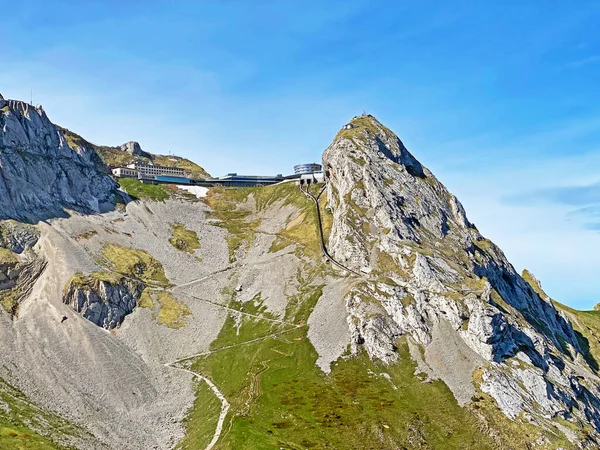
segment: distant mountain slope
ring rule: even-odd
[[[37,406],[22,393],[0,378],[0,449],[29,449],[44,450],[70,448],[74,445],[85,445],[85,439],[91,437],[80,428],[73,425],[66,420]]]
[[[512,449],[595,449],[600,447],[600,312],[577,311],[550,300],[530,273],[518,274],[502,252],[471,223],[458,199],[406,149],[398,137],[372,116],[360,116],[343,126],[323,155],[326,184],[309,186],[314,199],[292,182],[260,188],[211,188],[201,199],[172,187],[149,185],[130,179],[122,185],[136,198],[101,214],[92,209],[31,225],[12,220],[0,221],[0,377],[24,393],[28,400],[80,426],[94,436],[75,446],[82,449],[272,449]],[[41,111],[25,110],[4,114],[12,121],[1,136],[0,159],[5,184],[13,195],[28,174],[4,168],[5,161],[21,160],[23,169],[46,170],[48,179],[65,179],[45,207],[64,207],[76,187],[85,195],[106,177],[98,153],[122,162],[134,157],[158,161],[132,141],[119,148],[99,147],[66,130],[39,126]],[[0,380],[0,440],[4,424],[38,430],[34,422],[24,423],[17,409],[3,406]],[[91,174],[84,185],[72,185],[66,168]],[[29,142],[36,142],[35,152],[25,145],[17,149],[12,142]],[[25,197],[12,200],[31,204],[30,189]],[[0,201],[0,213],[14,205]],[[79,164],[64,166],[72,158]]]
[[[124,166],[135,161],[151,162],[156,165],[181,168],[189,172],[191,176],[199,178],[209,177],[210,175],[200,166],[188,159],[172,155],[156,155],[142,151],[138,143],[133,141],[118,147],[105,146],[93,144],[75,133],[65,128],[58,126],[64,135],[69,146],[74,149],[81,147],[90,148],[94,150],[106,165],[117,166]]]
[[[64,215],[64,211],[70,209],[88,213],[93,212],[97,213],[110,208],[114,205],[117,184],[100,168],[101,164],[99,157],[92,149],[81,147],[73,149],[68,146],[63,135],[49,119],[44,110],[21,101],[0,99],[0,218],[15,218],[35,221],[58,215]]]

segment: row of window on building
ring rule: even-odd
[[[168,176],[185,177],[185,173],[184,169],[173,167],[159,166],[143,163],[134,163],[126,166],[112,169],[113,175],[117,177],[125,177],[147,179],[152,179],[156,176]]]
[[[186,175],[184,169],[173,167],[168,167],[136,162],[125,167],[120,167],[112,169],[112,172],[115,177],[125,177],[143,179],[153,179],[157,176],[164,176],[185,177]],[[322,168],[321,164],[312,163],[307,164],[302,164],[294,166],[294,172],[296,175],[307,174],[312,174],[321,172]],[[237,176],[237,174],[228,174],[228,176]],[[280,174],[278,177],[282,177]]]

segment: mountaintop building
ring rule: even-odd
[[[314,163],[306,163],[308,164],[303,164],[295,165],[294,168],[294,173],[297,174],[309,174],[317,172],[319,172],[322,170],[322,166],[320,164]]]

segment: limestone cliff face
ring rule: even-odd
[[[71,280],[64,293],[63,301],[93,323],[106,329],[113,329],[122,323],[125,317],[133,311],[144,287],[141,283],[135,281],[123,279],[117,280],[103,280],[85,277],[78,275]]]
[[[142,150],[142,149],[139,143],[134,141],[130,141],[120,146],[121,151],[127,152],[134,156],[142,157],[147,158],[152,158],[153,155]]]
[[[534,422],[550,427],[556,418],[588,421],[600,432],[600,384],[594,370],[586,363],[587,349],[564,314],[558,311],[549,299],[541,297],[515,270],[498,247],[483,237],[469,221],[461,204],[436,178],[409,153],[397,136],[371,116],[356,117],[340,131],[322,157],[329,179],[327,193],[334,220],[329,240],[329,251],[338,261],[365,274],[366,281],[355,286],[346,297],[354,352],[362,345],[372,357],[388,362],[396,361],[395,341],[404,336],[423,349],[422,369],[433,377],[444,379],[462,405],[468,403],[478,391],[492,396],[505,414],[513,419],[524,413]],[[460,374],[462,362],[469,360],[470,371]]]
[[[63,135],[49,119],[43,109],[15,100],[5,100],[0,98],[0,219],[15,218],[32,220],[43,219],[61,214],[66,209],[72,209],[84,212],[99,212],[113,204],[116,183],[100,169],[101,163],[96,153],[92,150],[80,147],[73,151],[67,144]]]
[[[32,226],[14,221],[1,221],[0,226],[0,306],[10,314],[13,318],[17,316],[20,304],[30,293],[36,280],[41,274],[46,266],[46,261],[33,249],[39,238],[39,231]]]

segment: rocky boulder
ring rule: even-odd
[[[144,288],[144,284],[123,278],[100,277],[96,274],[86,277],[81,274],[75,274],[67,286],[63,295],[63,302],[71,307],[93,323],[106,329],[113,329],[120,325],[126,316],[133,311]]]
[[[122,151],[130,153],[133,156],[147,158],[151,159],[153,155],[142,150],[140,144],[134,141],[130,141],[120,146]]]
[[[40,236],[39,231],[33,226],[10,220],[0,222],[0,304],[12,317],[16,316],[21,302],[31,291],[35,282],[46,266],[46,261],[33,249]]]

